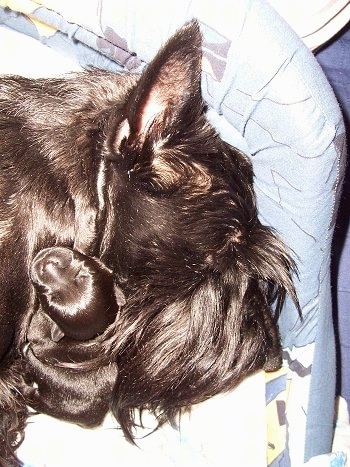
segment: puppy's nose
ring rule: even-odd
[[[46,254],[42,259],[43,267],[53,267],[63,269],[67,268],[71,263],[72,259],[72,255],[70,250],[58,250],[57,248],[57,251],[51,251]]]

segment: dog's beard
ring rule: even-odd
[[[131,440],[136,408],[150,410],[161,424],[166,421],[173,423],[181,410],[221,392],[232,389],[247,375],[259,369],[275,370],[280,367],[281,361],[280,343],[275,321],[285,294],[284,286],[290,286],[288,277],[277,277],[289,262],[280,242],[267,230],[261,226],[256,228],[255,237],[256,244],[230,246],[240,258],[229,263],[224,253],[222,265],[217,256],[214,270],[205,263],[203,270],[197,264],[180,276],[170,267],[164,277],[165,268],[160,267],[163,275],[154,286],[149,284],[150,268],[146,277],[129,293],[127,302],[113,331],[112,343],[106,339],[106,349],[114,349],[119,371],[111,409]],[[273,253],[274,268],[273,279],[271,273],[271,257]],[[168,264],[175,259],[169,255],[164,261]],[[272,309],[276,314],[276,318],[271,315]],[[278,285],[272,279],[278,280]]]

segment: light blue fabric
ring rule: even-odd
[[[280,328],[285,348],[300,347],[313,342],[315,346],[311,372],[310,396],[307,411],[305,450],[305,460],[317,454],[330,451],[333,429],[333,409],[336,371],[329,270],[332,232],[334,224],[335,192],[340,185],[341,171],[344,164],[344,131],[339,110],[329,86],[313,57],[281,20],[261,2],[251,2],[251,8],[233,45],[225,71],[232,79],[225,78],[220,84],[211,82],[206,97],[244,137],[251,153],[256,176],[255,185],[262,221],[275,227],[296,254],[299,272],[299,280],[296,284],[304,319],[301,323],[297,318],[292,304],[288,303],[280,320]],[[224,90],[216,90],[223,82],[230,83]],[[221,102],[213,101],[210,96],[223,96]]]

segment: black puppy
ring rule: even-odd
[[[117,374],[117,367],[115,363],[99,367],[99,371],[93,370],[79,370],[69,368],[69,364],[96,358],[101,350],[97,340],[89,343],[80,342],[65,336],[56,342],[51,338],[56,326],[50,318],[41,310],[34,314],[31,320],[28,333],[28,343],[23,346],[23,355],[27,363],[23,372],[24,383],[19,384],[18,388],[28,404],[38,412],[48,413],[63,420],[70,421],[86,427],[93,427],[101,424],[109,408],[110,401]]]
[[[97,337],[115,320],[118,309],[125,304],[125,298],[121,290],[114,282],[112,273],[99,260],[84,255],[77,251],[62,247],[52,247],[41,250],[35,257],[30,268],[30,277],[37,293],[37,299],[32,311],[28,316],[28,324],[26,334],[27,341],[21,349],[26,363],[20,369],[23,378],[16,381],[16,388],[32,408],[87,427],[99,425],[108,411],[113,387],[116,379],[117,368],[114,362],[101,367],[96,371],[70,369],[69,364],[96,358],[101,350]]]
[[[34,81],[22,78],[2,78],[0,84],[0,244],[2,293],[0,297],[1,342],[0,404],[5,408],[1,413],[0,432],[4,442],[1,453],[8,458],[15,442],[14,435],[23,428],[26,401],[18,393],[19,367],[26,366],[34,381],[47,373],[35,368],[35,361],[26,362],[20,351],[27,339],[43,359],[47,345],[52,346],[52,328],[46,326],[46,317],[35,313],[38,298],[29,275],[32,260],[42,249],[59,245],[79,251],[89,257],[97,257],[110,271],[126,295],[126,302],[103,334],[76,345],[98,347],[99,351],[74,356],[70,369],[77,374],[62,383],[68,392],[75,391],[77,404],[84,406],[89,387],[78,381],[81,370],[100,373],[101,369],[116,364],[118,368],[110,406],[128,437],[132,440],[135,409],[150,409],[160,421],[173,421],[182,409],[235,386],[246,375],[260,368],[273,369],[281,365],[280,346],[276,320],[287,292],[297,302],[291,277],[294,265],[284,246],[273,231],[259,223],[253,187],[253,171],[247,157],[221,140],[206,118],[200,91],[201,55],[201,38],[197,24],[193,21],[171,38],[141,76],[112,74],[104,71],[85,72],[64,78]],[[45,390],[36,392],[37,399],[53,401],[49,372]],[[50,401],[48,412],[60,417],[60,399],[66,396],[58,390],[55,410]],[[63,347],[64,338],[58,342],[63,354],[55,353],[55,358],[65,363],[67,354]],[[106,401],[110,398],[110,373],[106,378]],[[14,407],[21,407],[21,416],[14,416]],[[42,330],[38,338],[32,326]]]
[[[28,341],[22,349],[26,362],[25,370],[26,383],[19,388],[29,404],[38,411],[49,413],[54,416],[89,427],[99,425],[108,411],[111,396],[117,373],[116,363],[100,367],[98,371],[77,371],[68,367],[71,362],[77,363],[96,358],[101,349],[97,339],[86,343],[80,341],[92,339],[102,333],[116,319],[116,302],[119,308],[125,304],[124,294],[114,283],[112,273],[99,261],[67,248],[59,247],[52,247],[40,251],[33,260],[31,268],[31,279],[36,289],[40,305],[30,320],[27,332]],[[64,397],[57,395],[63,393]]]
[[[120,288],[114,283],[112,273],[98,259],[85,256],[79,252],[64,247],[52,247],[41,250],[33,260],[30,270],[31,279],[37,292],[37,305],[29,321],[26,335],[27,341],[23,346],[22,351],[26,363],[22,369],[23,381],[17,383],[17,388],[30,406],[38,412],[43,412],[67,421],[71,421],[86,427],[93,427],[101,424],[109,408],[113,388],[117,375],[117,366],[114,361],[97,369],[78,369],[78,363],[96,359],[102,349],[97,337],[116,319],[116,303],[119,308],[125,304],[125,298]],[[70,368],[73,361],[74,367]]]

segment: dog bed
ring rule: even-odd
[[[40,415],[33,416],[19,454],[26,464],[35,466],[120,465],[138,461],[144,465],[181,466],[193,465],[298,466],[314,457],[331,452],[335,387],[335,356],[330,289],[330,249],[344,166],[344,128],[340,112],[330,87],[312,54],[280,17],[262,0],[203,2],[199,1],[157,2],[98,0],[86,2],[62,0],[0,0],[1,52],[0,73],[15,73],[33,76],[50,76],[84,67],[98,67],[116,71],[141,71],[168,37],[184,23],[194,17],[199,19],[204,39],[202,89],[209,108],[208,114],[223,138],[242,149],[251,156],[255,172],[255,184],[261,221],[275,228],[295,254],[299,272],[295,282],[303,313],[302,322],[292,302],[287,300],[279,323],[284,349],[284,366],[279,372],[266,375],[262,372],[252,376],[233,392],[206,402],[195,408],[190,416],[183,418],[179,431],[166,427],[140,440],[140,449],[127,445],[111,418],[98,430],[86,430]]]

